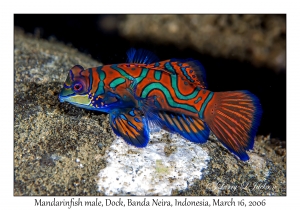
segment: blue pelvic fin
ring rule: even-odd
[[[110,115],[110,124],[112,128],[116,135],[121,137],[129,144],[138,147],[144,147],[148,144],[149,140],[149,133],[147,124],[139,111],[134,108],[128,108],[126,109],[114,109],[109,113]]]
[[[158,115],[162,123],[167,127],[168,127],[171,132],[179,133],[182,136],[190,141],[197,143],[205,143],[207,140],[209,136],[210,131],[208,127],[205,122],[204,122],[198,118],[195,118],[178,113],[168,112],[160,111],[162,112],[158,112]]]
[[[138,101],[140,109],[144,114],[145,119],[148,125],[149,131],[153,132],[157,132],[163,127],[163,123],[154,110],[160,109],[161,108],[158,102],[157,101],[155,96],[150,97],[143,99],[140,98],[136,96],[135,97]]]
[[[149,51],[144,49],[140,49],[136,50],[135,48],[130,48],[127,52],[127,57],[128,55],[127,62],[128,63],[135,63],[146,64],[150,64],[154,62],[158,62],[159,60],[157,56],[153,53]]]

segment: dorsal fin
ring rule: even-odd
[[[171,74],[175,74],[180,75],[189,82],[202,88],[205,89],[207,88],[206,75],[205,70],[203,66],[199,61],[192,59],[170,59],[164,61],[152,63],[146,67],[148,67],[157,70],[163,71],[168,73]]]
[[[136,50],[135,48],[132,48],[128,50],[127,53],[128,58],[127,59],[127,63],[136,63],[147,64],[151,64],[151,63],[159,61],[158,57],[153,53],[149,51],[144,49],[140,49]]]
[[[206,73],[204,68],[202,64],[197,60],[195,60],[191,58],[187,59],[171,59],[170,61],[172,65],[176,65],[180,66],[180,69],[182,73],[190,82],[195,83],[201,87],[206,89],[207,87],[206,77]]]

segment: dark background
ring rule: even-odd
[[[271,138],[278,138],[284,142],[286,139],[286,69],[275,71],[266,67],[257,68],[248,62],[242,62],[238,60],[228,59],[202,54],[190,48],[184,48],[179,50],[177,46],[170,44],[159,44],[150,40],[124,38],[113,26],[103,24],[103,20],[109,15],[44,15],[16,14],[14,17],[14,25],[23,28],[25,32],[30,33],[45,39],[55,39],[76,48],[80,51],[105,64],[120,63],[126,61],[126,52],[130,47],[143,48],[147,49],[153,52],[162,60],[173,58],[192,58],[200,60],[206,70],[207,75],[208,89],[212,91],[248,90],[256,95],[260,100],[263,110],[263,114],[260,126],[257,134],[267,135],[271,133]],[[121,21],[127,16],[123,15],[115,15],[115,21]]]

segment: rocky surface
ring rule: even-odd
[[[107,161],[107,165],[105,169],[100,170],[98,184],[99,190],[107,195],[171,195],[173,190],[185,190],[189,185],[193,185],[195,181],[201,179],[205,170],[208,166],[210,157],[207,152],[203,150],[200,144],[193,143],[184,139],[179,135],[175,134],[171,134],[163,130],[161,130],[150,135],[151,142],[143,149],[130,146],[124,142],[122,138],[117,138],[106,152],[104,157]]]
[[[102,114],[98,115],[66,104],[61,104],[58,99],[58,94],[65,80],[68,70],[77,63],[87,67],[102,65],[74,49],[57,42],[43,40],[23,34],[21,30],[15,29],[15,35],[14,50],[15,60],[14,113],[14,195],[99,195],[95,179],[101,168],[105,167],[105,161],[96,157],[104,152],[107,146],[112,142],[113,138],[108,122],[107,115]]]
[[[236,59],[249,62],[256,66],[265,66],[278,71],[286,68],[286,19],[285,15],[253,15],[249,14],[245,15],[169,15],[126,15],[124,20],[115,24],[121,35],[130,39],[143,40],[150,40],[155,43],[166,44],[174,44],[179,48],[183,48],[188,47],[196,50],[204,54],[231,59]]]
[[[59,103],[58,94],[67,75],[68,70],[75,64],[80,64],[85,67],[97,66],[102,64],[96,61],[72,48],[52,40],[43,40],[33,36],[24,34],[20,29],[15,28],[14,55],[14,72],[15,76],[14,85],[14,195],[105,195],[98,191],[99,187],[97,183],[100,178],[98,174],[107,167],[107,154],[116,138],[109,125],[108,115],[84,110],[65,103]],[[194,184],[185,190],[173,190],[172,195],[286,195],[286,159],[284,145],[266,137],[259,137],[255,145],[254,151],[250,152],[251,160],[247,162],[242,162],[238,160],[222,146],[212,135],[209,142],[200,146],[210,157],[207,168],[201,171],[203,177],[202,180],[194,180]],[[167,156],[172,156],[174,151],[170,145],[172,135],[164,135],[160,140],[165,143],[164,152]],[[163,166],[159,164],[158,171]]]
[[[285,145],[278,140],[272,139],[269,136],[265,137],[261,136],[257,137],[253,151],[249,152],[250,160],[245,162],[239,161],[221,145],[214,135],[210,135],[210,142],[202,146],[205,149],[209,152],[211,159],[203,179],[198,181],[187,190],[180,192],[174,190],[173,195],[217,195],[221,196],[226,195],[238,195],[271,196],[286,195],[286,162]]]

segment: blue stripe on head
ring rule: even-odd
[[[64,83],[64,88],[71,88],[73,86],[71,85],[69,86]]]
[[[89,79],[90,83],[89,86],[88,91],[89,93],[92,88],[93,78],[92,73],[92,69],[90,68],[88,69],[89,73]]]

